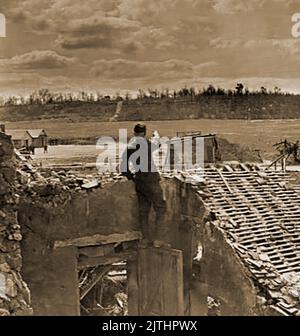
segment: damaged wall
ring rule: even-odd
[[[202,251],[202,257],[200,261],[194,264],[194,272],[191,291],[192,303],[192,315],[205,315],[209,314],[225,316],[250,316],[258,314],[257,305],[257,292],[249,274],[230,245],[226,241],[222,232],[211,222],[207,221],[198,226],[199,230],[194,238],[197,244],[201,243]],[[211,311],[214,307],[210,307],[210,300],[214,301],[212,305],[218,306],[216,312]]]
[[[137,199],[133,183],[124,180],[85,190],[70,191],[65,189],[60,183],[55,184],[52,179],[47,183],[43,181],[31,183],[26,183],[25,192],[20,201],[19,212],[19,222],[21,223],[24,239],[22,243],[23,265],[23,274],[30,288],[32,296],[32,304],[35,315],[79,315],[79,301],[76,274],[77,264],[80,260],[79,249],[72,247],[55,248],[58,242],[62,245],[80,237],[87,237],[95,235],[109,235],[118,233],[135,232],[139,231]],[[163,187],[168,206],[166,218],[170,229],[169,240],[175,248],[185,250],[186,264],[190,264],[191,249],[190,245],[191,233],[184,227],[180,228],[180,198],[179,185],[173,180],[164,179]],[[131,314],[136,311],[134,296],[138,294],[134,288],[129,302]],[[135,272],[136,262],[130,259],[127,266]],[[155,215],[152,209],[149,220],[153,222]]]
[[[19,219],[24,237],[22,244],[22,251],[24,262],[23,272],[32,294],[32,304],[35,315],[79,315],[79,305],[77,272],[78,250],[74,245],[58,248],[53,247],[58,242],[68,245],[74,239],[90,237],[94,235],[101,235],[124,234],[138,231],[137,212],[137,205],[133,182],[121,181],[116,183],[110,183],[102,187],[92,188],[88,190],[71,191],[64,188],[58,183],[51,186],[45,183],[33,184],[26,191],[28,197],[22,197],[20,202]],[[48,188],[47,193],[44,188]]]
[[[20,230],[20,226],[17,219],[17,213],[19,198],[15,185],[15,163],[13,158],[14,152],[13,146],[10,137],[0,132],[0,316],[7,315],[29,315],[33,312],[30,307],[30,295],[28,287],[23,280],[21,275],[22,263],[20,244],[22,237]]]
[[[205,193],[199,192],[199,182],[196,189],[189,183],[184,183],[171,174],[163,179],[163,187],[167,203],[167,220],[169,228],[169,240],[173,248],[183,251],[184,306],[184,314],[197,316],[214,315],[253,315],[262,314],[257,297],[257,291],[251,279],[250,275],[233,249],[226,240],[222,232],[210,223],[211,215],[201,200]],[[199,245],[202,249],[202,257],[199,261],[193,260],[197,254]],[[220,305],[215,308],[215,304]]]
[[[170,179],[169,186],[173,191],[173,197],[177,198],[178,204],[178,209],[180,221],[178,225],[178,233],[180,238],[175,243],[174,247],[183,250],[184,262],[185,313],[189,315],[197,316],[214,315],[232,316],[241,315],[247,316],[264,314],[261,307],[256,288],[249,274],[234,250],[226,240],[222,231],[211,223],[211,215],[204,205],[202,198],[205,197],[204,193],[199,192],[199,182],[197,188],[194,188],[192,184],[186,183],[176,179]],[[197,254],[199,254],[199,248],[201,253],[198,261],[194,260]]]
[[[50,243],[59,240],[69,239],[98,234],[108,235],[115,233],[121,233],[137,229],[137,205],[133,183],[125,181],[116,183],[112,183],[87,190],[82,190],[74,192],[66,191],[62,185],[58,183],[51,186],[49,184],[29,186],[28,190],[26,191],[27,195],[20,200],[19,220],[24,225],[24,229],[41,235]],[[52,188],[48,193],[44,192],[44,188]]]

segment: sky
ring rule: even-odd
[[[217,86],[228,88],[234,87],[237,82],[242,82],[252,90],[264,86],[271,89],[278,85],[283,91],[300,92],[300,38],[294,38],[291,33],[293,24],[291,18],[294,13],[300,12],[300,0],[99,0],[0,0],[0,13],[5,14],[7,36],[0,39],[0,95],[17,94],[27,94],[42,87],[56,92],[63,91],[76,92],[82,90],[107,93],[120,92],[118,93],[133,92],[140,88],[177,89],[183,86],[201,88],[211,83]]]

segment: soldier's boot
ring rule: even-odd
[[[154,247],[159,248],[171,248],[171,244],[168,243],[164,241],[160,240],[154,240],[153,245]]]

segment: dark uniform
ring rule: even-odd
[[[128,179],[134,181],[138,199],[139,211],[139,222],[145,239],[152,241],[153,236],[155,240],[165,242],[167,238],[167,234],[168,230],[165,219],[166,207],[166,203],[161,185],[161,179],[153,160],[153,151],[159,148],[159,146],[144,138],[135,137],[129,143],[125,152],[123,153],[120,165],[120,170],[123,175],[127,176]],[[131,156],[140,149],[140,141],[146,141],[148,145],[144,147],[147,148],[147,153],[140,152],[141,156],[134,162]],[[155,227],[149,227],[149,215],[151,208],[152,205],[156,214]],[[143,166],[140,159],[145,160],[146,157],[146,164]],[[134,167],[130,168],[130,163]]]

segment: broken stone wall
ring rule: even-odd
[[[19,220],[21,224],[24,238],[22,245],[24,276],[30,288],[32,295],[32,303],[35,315],[79,315],[79,305],[77,272],[78,250],[75,246],[68,246],[56,249],[55,245],[58,241],[67,243],[74,239],[88,237],[95,235],[103,235],[122,234],[138,230],[137,202],[133,182],[121,181],[86,190],[79,190],[72,192],[58,186],[55,187],[56,193],[45,192],[42,185],[36,186],[31,190],[27,190],[28,195],[20,200]]]
[[[98,234],[106,235],[136,230],[138,221],[137,210],[137,202],[133,182],[122,181],[112,183],[87,190],[82,190],[70,192],[65,190],[61,185],[55,186],[55,190],[44,194],[44,189],[50,185],[29,190],[27,195],[20,200],[19,220],[24,226],[25,234],[31,232],[39,234],[45,238],[49,244],[57,240],[62,240],[76,238]]]
[[[29,315],[33,312],[30,307],[30,295],[29,290],[21,275],[22,269],[22,261],[20,243],[22,237],[19,222],[18,224],[17,215],[19,199],[18,191],[16,188],[15,172],[14,149],[10,137],[0,132],[0,315]]]

